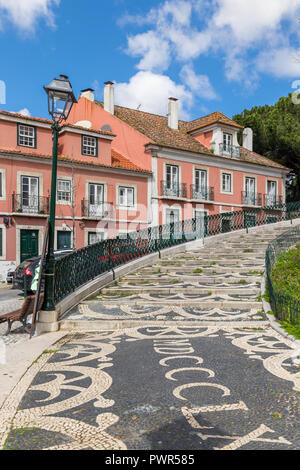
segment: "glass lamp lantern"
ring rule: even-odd
[[[46,87],[44,89],[48,96],[48,110],[54,121],[59,123],[68,119],[72,106],[77,102],[70,82],[67,75],[60,75],[60,78],[52,80],[50,84]]]

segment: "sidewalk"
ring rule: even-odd
[[[27,333],[24,339],[15,344],[8,345],[6,348],[6,362],[4,365],[0,364],[0,408],[1,408],[5,400],[31,365],[44,351],[61,338],[67,334],[61,331],[60,332],[34,337],[30,341]]]

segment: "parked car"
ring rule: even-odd
[[[15,272],[15,268],[11,268],[11,270],[10,268],[7,274],[6,280],[7,284],[12,284],[13,282],[13,280]]]
[[[26,288],[28,293],[32,292],[31,289],[31,285],[34,278],[36,269],[39,267],[41,258],[40,256],[38,257],[32,258],[24,261],[16,268],[13,279],[12,284],[13,282],[13,289],[16,289],[24,291],[24,284],[26,278]],[[58,259],[69,254],[73,252],[73,250],[60,250],[54,252],[55,259]],[[44,286],[42,281],[42,291]]]
[[[107,262],[109,261],[116,265],[117,264],[121,264],[125,262],[130,261],[143,255],[148,245],[148,240],[138,240],[138,242],[132,243],[123,242],[123,243],[118,242],[118,243],[108,248],[105,248],[102,255],[98,259],[102,262]]]

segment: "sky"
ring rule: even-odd
[[[114,81],[116,104],[159,114],[166,115],[169,96],[179,98],[180,119],[191,120],[218,110],[230,117],[254,106],[273,104],[282,96],[286,96],[300,88],[300,0],[84,0],[0,0],[0,109],[48,119],[47,98],[42,87],[61,74],[68,75],[77,97],[82,89],[94,88],[97,99],[102,100],[104,81]]]

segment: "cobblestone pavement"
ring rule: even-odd
[[[12,312],[19,309],[24,301],[23,297],[19,295],[19,291],[12,291],[11,294],[9,289],[0,290],[0,315],[7,313]],[[0,323],[0,340],[3,341],[6,345],[15,344],[28,338],[28,334],[24,332],[20,322],[14,323],[12,332],[9,336],[5,336],[7,329],[7,323]]]
[[[98,298],[84,303],[72,311],[64,321],[64,328],[72,327],[82,331],[70,332],[37,360],[25,374],[0,411],[0,446],[9,449],[120,449],[191,450],[205,449],[244,450],[300,450],[300,372],[295,344],[271,329],[262,311],[260,292],[261,277],[264,269],[264,255],[267,243],[284,229],[268,227],[258,234],[236,235],[208,247],[161,261],[157,266],[143,269],[136,274],[127,276],[116,285],[104,290]],[[123,329],[108,329],[109,323],[117,320]],[[131,328],[124,327],[129,320]]]

